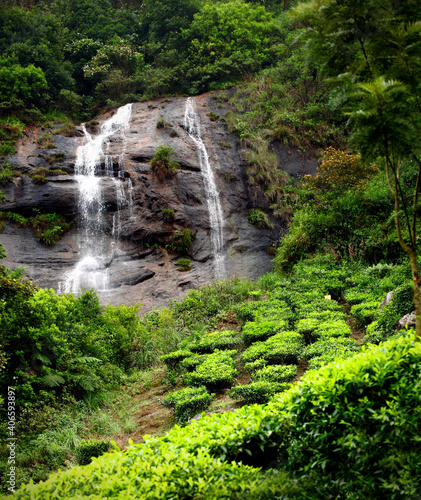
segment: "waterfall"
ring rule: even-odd
[[[199,117],[196,111],[193,98],[189,97],[186,102],[184,123],[185,129],[197,147],[200,167],[203,178],[209,214],[210,228],[210,236],[215,265],[215,276],[219,279],[224,278],[226,273],[225,268],[225,259],[223,255],[224,235],[224,224],[223,213],[220,201],[219,193],[217,189],[214,176],[207,151],[201,137],[200,128]]]
[[[75,169],[75,174],[78,185],[78,209],[81,229],[78,234],[79,260],[73,269],[65,275],[65,280],[59,283],[59,293],[76,293],[83,289],[92,288],[103,291],[108,285],[108,267],[118,249],[117,241],[120,233],[121,223],[121,210],[127,206],[132,216],[132,184],[129,178],[125,183],[122,168],[127,141],[125,133],[130,127],[131,110],[132,105],[128,104],[118,109],[113,116],[102,124],[99,135],[92,137],[83,124],[83,129],[85,136],[84,144],[78,148]],[[111,234],[115,238],[114,243],[109,249],[109,240],[106,236],[105,209],[102,190],[104,176],[99,175],[102,159],[105,164],[105,179],[111,180],[115,188],[117,209],[113,216]],[[114,177],[113,157],[110,153],[110,138],[118,134],[122,136],[122,148],[118,157],[118,178]]]

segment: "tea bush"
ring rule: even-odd
[[[358,321],[359,326],[366,326],[374,320],[376,316],[379,311],[380,304],[378,300],[376,301],[364,301],[363,303],[357,304],[352,305],[350,313],[351,313],[351,316],[355,317]]]
[[[240,336],[238,332],[234,330],[221,330],[206,334],[199,340],[188,345],[191,351],[202,353],[210,353],[217,349],[221,350],[224,349],[232,349],[240,344],[241,342]]]
[[[177,368],[180,363],[185,359],[191,356],[193,356],[193,353],[187,350],[185,350],[181,349],[162,356],[161,355],[160,360],[164,362],[167,367],[172,370]]]
[[[181,367],[187,371],[194,371],[198,366],[204,362],[208,355],[209,354],[195,354],[185,359],[181,362]]]
[[[162,402],[163,405],[174,410],[177,422],[182,425],[187,423],[188,420],[199,413],[205,410],[210,404],[215,394],[209,394],[204,386],[190,388],[189,387],[176,391],[168,395]]]
[[[243,326],[242,333],[242,337],[245,345],[249,345],[257,341],[264,340],[289,327],[287,320],[279,320],[277,321],[270,321],[248,322]]]
[[[312,338],[317,339],[317,338],[336,337],[345,337],[351,335],[351,329],[345,320],[339,319],[333,319],[325,321],[315,318],[310,318],[299,320],[296,325],[297,331],[303,334],[311,334]]]
[[[273,396],[277,393],[283,392],[291,386],[287,383],[281,383],[265,380],[258,380],[260,381],[253,382],[249,384],[236,386],[230,390],[230,396],[234,398],[239,398],[244,400],[248,404],[263,404],[268,403]]]
[[[275,382],[280,383],[285,382],[289,382],[294,379],[297,375],[298,371],[295,365],[274,365],[270,366],[266,366],[257,370],[252,377],[258,380],[265,380],[271,382]]]
[[[102,441],[88,440],[77,446],[75,450],[76,456],[77,461],[79,465],[87,465],[92,462],[92,458],[101,456],[103,454],[109,451],[112,446],[110,441]]]
[[[205,360],[197,366],[196,370],[186,375],[186,381],[188,385],[197,386],[204,385],[210,391],[218,392],[227,386],[233,383],[237,374],[232,357],[238,352],[236,350],[224,351],[215,350],[215,352],[206,356]]]
[[[290,322],[293,317],[293,313],[285,301],[269,298],[266,300],[257,300],[253,302],[246,302],[239,305],[234,308],[238,317],[246,321],[262,321],[267,320],[269,314],[272,320],[278,319]]]
[[[266,366],[267,366],[268,362],[264,359],[260,358],[252,362],[248,362],[244,364],[244,371],[249,372],[253,373],[257,370],[261,369]]]
[[[260,358],[265,360],[269,363],[273,364],[282,363],[286,364],[297,363],[303,348],[303,342],[302,337],[299,333],[292,331],[279,333],[263,342],[256,342],[246,349],[241,356],[242,361],[245,363],[255,361]]]
[[[149,498],[159,489],[162,498],[194,498],[200,494],[210,498],[246,498],[253,492],[257,498],[273,499],[287,491],[291,498],[295,478],[299,477],[302,489],[296,498],[308,498],[315,494],[319,498],[332,498],[347,495],[359,500],[370,498],[416,498],[421,482],[418,472],[421,462],[421,446],[417,437],[421,433],[419,372],[421,364],[421,347],[410,335],[389,341],[378,347],[368,348],[353,358],[330,364],[320,370],[310,372],[288,390],[276,395],[267,406],[252,405],[230,412],[202,418],[185,427],[175,427],[163,438],[146,438],[145,443],[132,446],[125,452],[117,451],[94,460],[92,464],[57,473],[41,484],[23,486],[13,498],[37,500],[58,497],[67,500],[80,494],[113,497]],[[280,485],[273,481],[266,496],[258,497],[261,492],[253,491],[266,477],[255,467],[268,466],[282,449],[288,449],[283,466],[287,473]]]
[[[352,358],[309,373],[297,390],[297,398],[290,411],[291,425],[288,439],[290,443],[288,469],[297,471],[301,476],[314,478],[326,498],[337,495],[340,489],[342,495],[355,495],[358,491],[357,498],[410,498],[417,495],[421,482],[421,478],[416,470],[421,464],[421,446],[417,437],[420,431],[420,391],[419,372],[421,364],[421,346],[410,334],[362,352]]]

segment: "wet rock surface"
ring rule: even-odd
[[[189,289],[209,283],[215,277],[211,247],[208,208],[196,145],[184,129],[185,98],[179,98],[133,104],[129,130],[125,134],[112,136],[108,147],[116,177],[121,166],[125,175],[120,175],[122,185],[126,187],[131,182],[132,208],[127,204],[122,207],[119,218],[118,240],[113,237],[112,230],[118,203],[116,185],[111,176],[101,179],[102,205],[105,212],[103,232],[98,238],[103,238],[110,247],[118,250],[107,264],[108,285],[106,290],[98,292],[102,303],[124,304],[143,303],[143,311],[182,298]],[[23,173],[39,168],[60,168],[69,174],[49,178],[46,184],[34,184],[29,177],[20,177],[7,184],[3,190],[7,199],[0,209],[28,213],[33,209],[60,212],[74,221],[73,227],[64,238],[51,248],[37,242],[31,231],[6,224],[5,230],[0,233],[0,240],[6,247],[8,265],[12,267],[25,267],[27,275],[40,286],[58,289],[59,284],[78,261],[79,243],[81,231],[78,227],[78,187],[74,169],[77,155],[76,150],[84,141],[82,129],[77,126],[75,137],[54,136],[55,149],[42,149],[36,141],[45,132],[35,129],[20,140],[17,154],[8,160]],[[244,153],[237,137],[228,133],[224,121],[212,121],[208,115],[212,111],[223,114],[210,93],[194,98],[200,118],[202,139],[207,149],[219,192],[224,218],[224,248],[227,276],[254,278],[271,269],[271,258],[266,251],[285,229],[280,222],[273,219],[275,226],[274,230],[259,229],[249,224],[247,217],[249,209],[259,205],[262,194],[250,189],[246,182]],[[179,163],[180,167],[172,178],[160,182],[152,172],[150,161],[160,145],[170,146],[176,151],[172,159]],[[187,226],[195,232],[196,238],[187,255],[168,253],[168,243],[176,231],[182,231]],[[182,257],[191,259],[192,269],[181,273],[174,263]],[[173,221],[164,220],[163,209],[175,210]],[[111,112],[97,117],[100,124],[110,117]],[[157,121],[165,119],[165,127],[157,129]],[[55,162],[51,160],[53,154],[59,155],[60,161]],[[105,163],[98,172],[105,175]],[[314,158],[307,163],[312,170]]]

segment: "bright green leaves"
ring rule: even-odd
[[[194,371],[186,375],[186,381],[189,385],[196,386],[204,385],[210,391],[220,391],[225,387],[233,383],[237,374],[232,357],[236,354],[236,350],[226,351],[219,351],[217,348],[213,353],[206,356],[203,361],[198,365]]]
[[[176,173],[179,164],[170,158],[176,153],[174,149],[168,146],[161,145],[157,149],[154,157],[150,161],[153,173],[156,175],[160,182],[164,182],[164,180],[173,177]]]
[[[186,424],[188,420],[206,409],[213,399],[214,395],[208,393],[205,387],[201,386],[192,388],[189,387],[181,389],[170,394],[162,401],[162,404],[174,410],[176,419],[179,424]]]
[[[24,67],[16,63],[14,58],[2,58],[0,61],[0,90],[1,114],[20,111],[20,117],[24,119],[23,111],[27,108],[37,108],[43,106],[48,98],[47,91],[48,87],[44,72],[38,67],[36,67],[32,64]]]
[[[277,56],[276,42],[279,34],[277,25],[271,14],[265,11],[264,7],[256,6],[242,0],[213,3],[209,2],[205,3],[200,12],[195,15],[189,29],[184,31],[184,35],[190,42],[190,46],[188,58],[188,75],[191,80],[196,80],[192,87],[192,91],[196,92],[208,87],[209,82],[217,80],[213,85],[220,87],[224,83],[233,82],[241,76],[257,70],[266,65],[275,61]]]

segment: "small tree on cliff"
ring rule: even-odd
[[[176,153],[171,147],[162,145],[158,147],[155,155],[150,162],[152,170],[161,182],[175,175],[179,164],[171,159],[171,156]]]
[[[417,338],[421,339],[421,278],[417,262],[417,218],[421,173],[421,2],[414,0],[312,0],[307,3],[301,3],[294,10],[294,17],[308,25],[304,33],[312,57],[321,63],[323,72],[333,89],[332,102],[341,107],[349,117],[352,144],[360,150],[365,160],[382,158],[389,187],[395,201],[393,216],[395,220],[397,236],[400,244],[410,259],[414,285],[414,301],[417,318],[416,323]],[[402,174],[403,168],[413,170],[413,182],[410,186]]]

